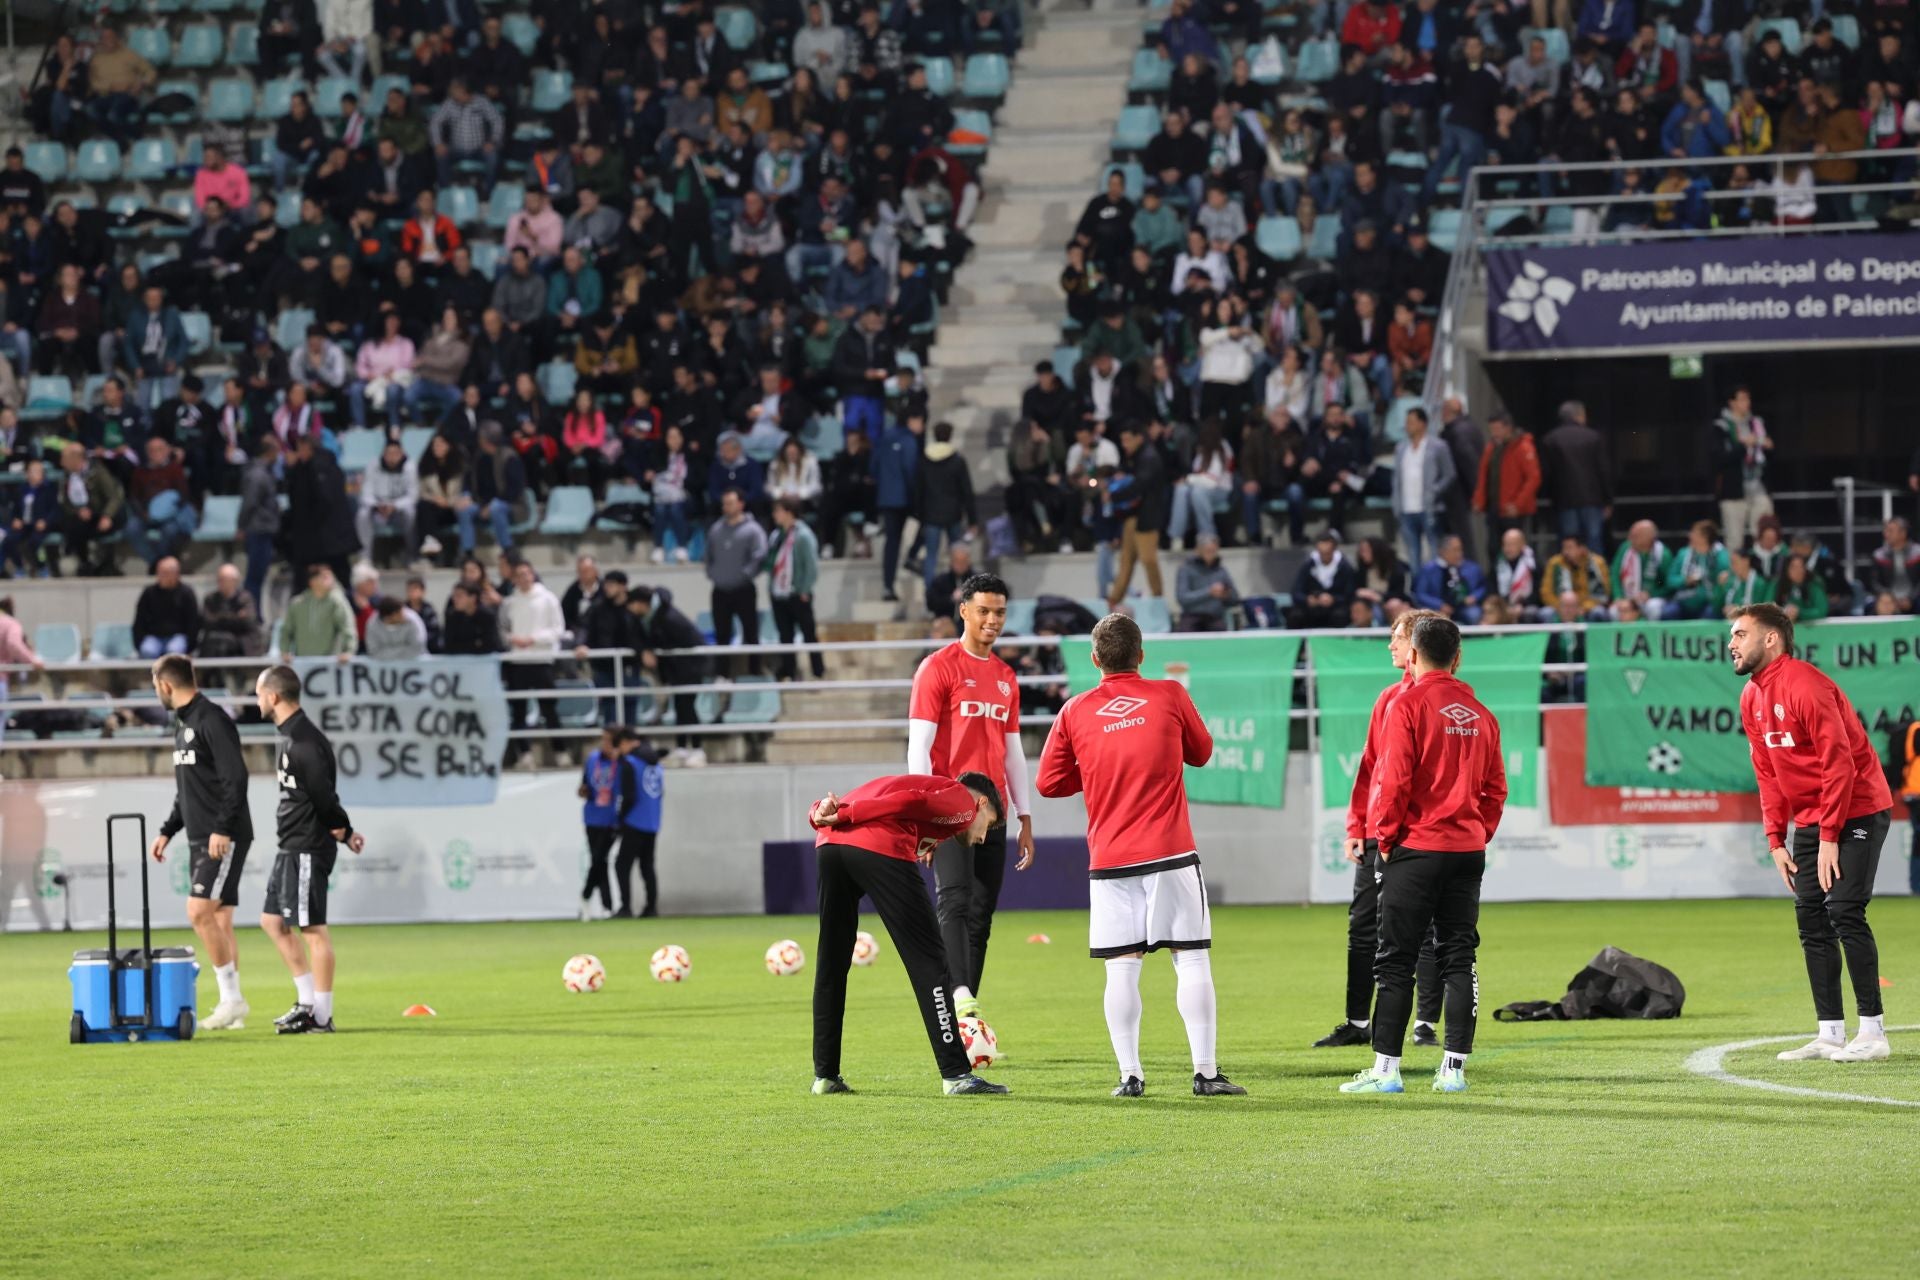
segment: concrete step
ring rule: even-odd
[[[968,282],[953,286],[951,297],[955,307],[1019,306],[1039,314],[1051,310],[1058,314],[1062,309],[1062,297],[1058,286],[1051,280],[1040,282],[1014,280],[973,282],[964,271],[961,278]]]
[[[996,138],[993,160],[986,172],[990,184],[998,184],[998,189],[1018,191],[1026,183],[1075,183],[1090,197],[1101,168],[1111,159],[1110,130],[1097,137],[1081,137],[1047,146],[1008,147],[1003,152]]]
[[[1001,120],[1023,124],[1039,120],[1046,120],[1055,134],[1090,131],[1110,134],[1118,109],[1124,102],[1122,90],[1127,72],[1124,66],[1111,78],[1102,75],[1033,82],[1022,79],[1020,91],[1011,94],[1001,110]],[[1002,144],[1003,130],[996,130],[994,149],[997,154]]]
[[[1037,243],[1059,246],[1070,239],[1078,220],[1078,210],[1070,207],[1064,202],[1036,202],[1004,211],[992,220],[983,219],[974,223],[969,233],[977,246],[988,247],[1032,246]]]

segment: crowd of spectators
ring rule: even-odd
[[[602,514],[655,529],[655,559],[695,559],[729,488],[767,523],[779,498],[796,502],[828,556],[842,546],[834,516],[878,513],[875,446],[926,401],[919,370],[953,266],[965,257],[980,190],[945,94],[930,87],[924,59],[1017,51],[1020,8],[1003,0],[772,0],[730,44],[713,3],[539,5],[516,44],[501,12],[457,2],[267,0],[257,19],[257,79],[332,77],[333,96],[297,89],[260,139],[247,124],[198,119],[178,176],[193,186],[190,218],[151,208],[109,213],[99,191],[50,193],[15,148],[0,179],[0,286],[5,288],[0,401],[25,411],[0,425],[11,458],[81,459],[50,502],[35,480],[20,498],[26,531],[7,552],[24,571],[100,573],[117,572],[123,539],[150,568],[193,536],[206,496],[240,497],[252,588],[264,581],[255,554],[306,567],[391,549],[450,565],[486,534],[510,549],[556,486],[584,485]],[[152,64],[105,25],[58,39],[32,99],[39,133],[66,143],[153,137],[176,108]],[[304,438],[337,458],[349,428],[383,431],[396,443],[325,496],[324,539],[268,509],[294,492],[288,471]],[[28,372],[69,380],[70,405],[34,404],[19,390]],[[132,254],[142,229],[170,238],[175,256]],[[539,86],[556,82],[564,99],[538,109]]]

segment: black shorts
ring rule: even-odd
[[[334,867],[336,850],[315,853],[282,851],[278,854],[269,881],[263,910],[265,914],[280,915],[288,926],[299,928],[327,925],[328,880]]]
[[[239,884],[250,845],[250,837],[234,838],[229,853],[219,859],[210,858],[204,842],[194,842],[189,845],[190,897],[209,900],[229,908],[237,906],[239,901]]]

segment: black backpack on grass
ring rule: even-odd
[[[1494,1010],[1495,1020],[1505,1022],[1617,1018],[1666,1019],[1680,1016],[1685,998],[1684,986],[1672,970],[1609,945],[1571,980],[1566,994],[1558,1001],[1517,1002]]]

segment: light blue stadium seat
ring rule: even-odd
[[[1858,18],[1850,14],[1830,14],[1829,18],[1835,39],[1849,48],[1857,51],[1860,44],[1860,31]]]
[[[111,140],[93,139],[80,144],[74,168],[74,177],[83,182],[102,183],[117,181],[121,177],[122,157],[119,145]]]
[[[836,415],[822,414],[811,417],[803,427],[800,436],[805,447],[824,463],[838,456],[844,451],[845,428]]]
[[[1136,621],[1142,633],[1148,635],[1166,634],[1173,630],[1171,613],[1165,598],[1149,596],[1129,601]]]
[[[348,77],[328,76],[321,79],[315,86],[312,105],[316,113],[324,119],[332,120],[340,118],[343,114],[342,99],[346,94],[358,94],[359,88],[357,82]]]
[[[213,344],[213,336],[211,319],[205,311],[183,311],[180,315],[181,322],[189,343],[189,354],[197,355],[209,351]],[[191,202],[190,194],[187,201]]]
[[[276,319],[274,332],[276,344],[285,352],[291,353],[304,344],[307,330],[315,321],[315,313],[309,308],[289,308],[280,312]]]
[[[1009,65],[1005,56],[998,53],[976,53],[967,60],[962,80],[961,93],[964,98],[977,101],[1000,101],[1006,96],[1010,79]]]
[[[235,26],[226,53],[226,61],[231,65],[243,67],[257,66],[259,61],[258,46],[258,28],[256,24],[243,21]]]
[[[1701,83],[1702,89],[1706,96],[1723,114],[1731,109],[1732,101],[1730,86],[1727,81],[1716,79],[1703,79]]]
[[[560,696],[555,699],[554,706],[561,728],[583,729],[599,725],[599,701],[592,681],[578,677],[557,679],[553,685]]]
[[[1554,235],[1569,235],[1573,230],[1573,212],[1570,206],[1557,205],[1547,207],[1542,224],[1542,233]]]
[[[427,426],[403,427],[400,437],[404,454],[411,460],[417,461],[426,455],[431,440],[435,433],[435,428]]]
[[[69,622],[49,622],[36,625],[33,636],[33,648],[43,661],[49,663],[69,663],[78,661],[81,656],[81,632],[78,626]]]
[[[1308,249],[1308,255],[1318,260],[1330,261],[1337,257],[1338,243],[1343,227],[1339,214],[1323,214],[1316,217]]]
[[[539,70],[533,74],[531,101],[531,109],[538,113],[550,113],[558,110],[570,100],[572,81],[571,73],[563,70]]]
[[[300,78],[292,76],[283,76],[266,82],[262,85],[259,113],[263,119],[276,120],[289,114],[292,95],[296,92],[306,90],[307,86]]]
[[[504,251],[501,243],[496,240],[471,240],[467,242],[474,268],[478,273],[490,279],[496,279]]]
[[[1109,163],[1101,175],[1101,190],[1104,191],[1109,177],[1115,171],[1122,173],[1126,184],[1125,190],[1128,199],[1138,202],[1144,191],[1146,175],[1143,167],[1138,161],[1129,161],[1121,163]]]
[[[1779,30],[1786,52],[1797,57],[1801,53],[1802,41],[1802,32],[1798,21],[1790,18],[1776,18],[1762,21],[1755,30],[1751,48],[1757,48],[1768,29]]]
[[[524,185],[518,182],[503,182],[496,185],[489,199],[486,215],[486,224],[495,231],[504,231],[511,216],[522,208],[525,192]]]
[[[921,64],[926,72],[927,88],[938,97],[951,97],[955,87],[955,75],[951,59],[944,57],[929,57],[922,60]]]
[[[1073,385],[1075,368],[1080,358],[1080,350],[1077,346],[1063,345],[1054,350],[1051,360],[1057,374],[1069,388]]]
[[[1495,205],[1486,209],[1483,222],[1487,235],[1495,234],[1503,227],[1522,216],[1525,211],[1520,205]]]
[[[137,656],[132,623],[114,623],[102,622],[94,625],[88,653],[94,661],[104,662],[127,661]],[[237,497],[228,500],[233,503],[236,516],[239,501]]]
[[[954,112],[954,130],[977,134],[986,139],[986,143],[959,143],[948,140],[947,150],[954,155],[971,158],[984,156],[990,147],[994,129],[992,118],[987,112],[975,109],[959,109]]]
[[[164,26],[140,26],[129,28],[126,32],[126,43],[131,50],[157,67],[163,67],[169,64],[171,56],[171,41]]]
[[[149,107],[147,119],[151,123],[186,124],[197,120],[202,114],[198,81],[190,78],[162,80],[154,88],[154,98],[180,96],[189,99],[192,105],[188,109],[161,113]]]
[[[255,93],[251,80],[243,76],[217,78],[210,83],[206,110],[209,121],[236,123],[250,120],[253,114]]]
[[[385,434],[380,429],[349,429],[338,433],[338,459],[341,470],[349,474],[365,471],[377,464],[385,443]]]
[[[1386,439],[1392,443],[1397,444],[1405,440],[1405,424],[1408,411],[1422,405],[1421,397],[1414,396],[1401,396],[1394,399],[1389,408],[1386,418],[1384,429]]]
[[[529,13],[518,11],[501,15],[503,37],[516,46],[524,56],[531,56],[538,41],[540,30]],[[379,102],[384,106],[384,94]]]
[[[758,35],[757,19],[752,9],[744,6],[722,6],[714,11],[716,26],[720,34],[731,48],[739,52],[747,52],[753,47]]]
[[[1256,244],[1262,253],[1279,263],[1289,262],[1301,256],[1304,246],[1298,220],[1283,216],[1262,216],[1256,226]]]
[[[564,405],[571,402],[576,387],[577,372],[573,364],[555,360],[539,366],[537,373],[537,382],[542,395],[549,405]]]
[[[74,392],[71,382],[65,376],[32,375],[27,379],[26,398],[21,415],[31,418],[54,418],[63,414],[74,405]]]
[[[1428,217],[1428,229],[1429,237],[1434,246],[1451,254],[1457,246],[1461,219],[1460,210],[1451,208],[1434,208]]]
[[[1331,80],[1339,70],[1339,46],[1332,37],[1319,40],[1304,42],[1300,48],[1295,69],[1295,77],[1304,83],[1317,84]]]
[[[23,146],[25,167],[39,176],[48,184],[58,183],[66,177],[68,170],[68,156],[66,147],[62,143],[43,141],[29,141]]]
[[[594,506],[591,490],[585,486],[564,485],[553,488],[548,496],[545,515],[540,525],[540,532],[545,535],[560,537],[576,537],[585,533],[593,520]]]
[[[769,724],[778,720],[780,713],[780,696],[777,686],[770,677],[746,675],[739,678],[734,684],[722,722],[728,724]]]
[[[1016,598],[1008,602],[1004,627],[1005,632],[1018,635],[1032,635],[1037,605],[1032,599]]]
[[[224,13],[240,7],[239,0],[192,0],[191,7],[195,12],[213,14]]]
[[[300,200],[296,191],[282,192],[276,208],[275,221],[281,228],[290,230],[300,222]]]
[[[1408,149],[1391,151],[1385,160],[1389,169],[1404,172],[1409,171],[1423,175],[1429,164],[1426,152]]]
[[[193,541],[205,543],[230,543],[238,540],[238,517],[241,499],[237,496],[209,494],[205,497],[199,524],[193,535]]]
[[[204,69],[220,65],[225,51],[225,40],[222,28],[216,23],[197,23],[183,27],[172,65],[180,69]]]
[[[462,229],[470,227],[480,216],[478,196],[472,187],[462,185],[439,189],[437,195],[439,212]]]
[[[606,509],[622,507],[645,507],[651,505],[651,495],[642,485],[631,481],[608,484],[600,518],[604,522],[610,519],[618,521],[620,517],[611,517],[606,514]]]
[[[1112,145],[1116,151],[1142,151],[1161,129],[1160,113],[1156,107],[1149,105],[1130,105],[1122,109],[1116,121]]]
[[[175,167],[177,162],[174,145],[169,139],[143,139],[134,143],[127,161],[125,175],[131,181],[152,181],[165,178]]]
[[[786,63],[769,61],[754,61],[748,64],[749,78],[751,83],[757,86],[767,86],[784,84],[791,75],[791,69]]]
[[[136,213],[143,207],[143,202],[139,196],[131,193],[121,193],[109,197],[105,205],[105,211],[116,219]],[[144,227],[112,225],[108,229],[109,236],[118,239],[130,239],[137,238],[145,234]]]

